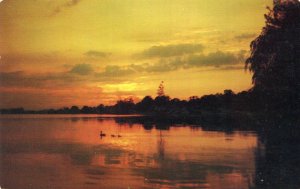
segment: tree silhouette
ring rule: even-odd
[[[76,114],[80,113],[80,110],[78,106],[73,106],[69,109],[71,110],[65,109],[66,114],[69,110],[72,114]]]
[[[141,112],[147,112],[151,110],[153,105],[154,100],[153,100],[151,96],[146,96],[135,106],[137,106],[137,110]]]
[[[251,44],[251,55],[246,61],[246,69],[248,68],[253,74],[252,81],[254,85],[253,90],[260,91],[268,91],[269,93],[288,94],[295,94],[298,102],[299,100],[296,94],[299,93],[300,85],[300,6],[300,2],[297,0],[274,0],[274,5],[273,9],[267,8],[269,9],[269,13],[265,15],[266,24],[261,33]]]
[[[117,101],[117,102],[114,106],[116,114],[117,113],[123,114],[123,113],[127,114],[132,113],[134,112],[134,108],[135,106],[134,102],[132,98],[125,98],[127,99]]]
[[[165,96],[164,90],[164,86],[163,83],[164,83],[162,80],[158,88],[157,92],[157,96],[162,97],[160,96]]]

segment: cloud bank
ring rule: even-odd
[[[242,33],[244,34],[237,35],[233,38],[239,41],[247,40],[252,39],[256,39],[254,38],[258,35],[257,34],[251,33]]]
[[[99,58],[103,58],[108,56],[110,54],[105,52],[100,51],[90,50],[91,51],[87,51],[87,52],[83,54],[89,57]]]
[[[70,73],[72,73],[82,75],[88,75],[92,73],[93,73],[94,70],[93,69],[91,65],[89,64],[78,64],[74,66],[70,71]]]
[[[162,46],[164,45],[157,46],[153,46],[136,55],[136,57],[141,58],[148,58],[167,57],[180,56],[188,54],[198,53],[203,51],[204,47],[202,44],[170,44],[172,45],[168,45]]]

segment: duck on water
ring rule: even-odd
[[[121,137],[121,135],[117,134],[119,135],[116,135],[112,134],[111,137]]]
[[[100,132],[100,137],[105,137],[107,135],[101,131]]]
[[[100,130],[100,135],[99,135],[101,138],[106,136],[106,134],[101,131]],[[111,137],[122,137],[122,136],[118,134],[119,135],[116,135],[112,134]]]

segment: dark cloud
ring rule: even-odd
[[[77,84],[82,82],[86,82],[86,78],[79,77],[78,75],[72,74],[69,72],[56,72],[37,74],[27,73],[23,71],[14,71],[12,72],[0,72],[0,87],[23,87],[44,88],[55,87],[62,86],[60,87],[67,86],[71,86],[69,85]]]
[[[144,71],[153,73],[160,72],[167,72],[176,70],[177,68],[172,65],[174,64],[162,63],[158,63],[154,64],[146,65],[145,64]]]
[[[136,57],[141,58],[157,58],[155,57],[161,58],[168,57],[179,56],[187,54],[192,54],[202,52],[204,48],[203,45],[199,44],[174,44],[176,45],[157,46],[153,46],[148,49],[144,50],[143,52],[136,55]]]
[[[243,61],[244,57],[244,53],[242,51],[236,54],[227,52],[218,51],[216,52],[210,53],[206,55],[193,55],[188,58],[186,62],[186,66],[191,67],[197,67],[210,66],[217,67],[227,65],[232,65],[237,64]]]
[[[91,50],[83,54],[89,57],[102,58],[106,57],[110,54],[109,53],[98,51]]]
[[[224,70],[244,70],[245,69],[244,65],[238,65],[234,66],[225,66],[219,69]]]
[[[247,40],[250,39],[254,39],[257,35],[253,33],[246,33],[238,35],[237,35],[233,38],[239,41]]]
[[[183,57],[175,57],[163,58],[159,61],[155,63],[132,64],[124,66],[119,66],[115,65],[107,66],[103,72],[97,74],[98,79],[110,78],[111,79],[119,77],[123,77],[138,73],[155,73],[175,71],[180,69],[201,68],[206,67],[210,69],[228,70],[233,69],[233,70],[238,69],[242,67],[240,63],[244,62],[246,51],[240,51],[235,53],[229,52],[216,51],[212,53],[206,54],[191,55]]]
[[[176,59],[166,60],[162,60],[158,62],[153,64],[149,64],[147,63],[143,64],[143,65],[144,70],[142,71],[154,73],[161,72],[165,72],[174,71],[179,69],[183,67],[185,63],[184,60],[177,58]]]
[[[7,86],[14,85],[15,80],[16,81],[20,81],[20,83],[27,82],[24,79],[24,72],[20,71],[15,71],[13,72],[0,72],[0,86]]]
[[[98,78],[101,77],[106,77],[104,78],[111,77],[117,77],[130,75],[134,73],[135,73],[135,71],[131,66],[123,67],[115,65],[109,65],[111,66],[106,66],[105,70],[102,72],[96,74]]]
[[[47,78],[45,76],[31,75],[27,74],[23,71],[14,71],[12,72],[1,72],[0,75],[0,86],[3,87],[39,87],[47,84],[45,82]]]
[[[82,75],[88,75],[94,72],[94,71],[91,65],[89,64],[78,64],[74,66],[70,71],[70,73],[72,73]]]
[[[70,8],[77,5],[81,0],[69,0],[60,6],[56,7],[52,13],[51,17],[52,16],[59,14],[64,9]]]
[[[122,78],[133,74],[137,71],[130,67],[112,66],[107,66],[103,72],[95,72],[89,64],[79,64],[74,66],[71,70],[64,72],[35,73],[29,73],[22,71],[0,72],[0,87],[10,87],[33,88],[37,88],[41,89],[45,88],[49,89],[50,88],[77,86],[83,84],[94,82],[109,82],[118,82],[122,80]]]
[[[82,0],[70,0],[63,5],[66,7],[71,7],[76,5]]]
[[[235,53],[234,53],[218,51],[216,52],[211,53],[204,55],[206,54],[194,55],[189,55],[188,57],[184,57],[172,59],[163,59],[160,61],[156,63],[152,64],[148,64],[146,63],[141,66],[145,72],[163,72],[174,71],[180,69],[184,69],[204,67],[212,67],[215,69],[225,69],[226,67],[226,70],[231,69],[229,68],[236,69],[236,65],[241,63],[244,62],[246,51],[242,51]]]

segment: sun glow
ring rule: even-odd
[[[129,83],[112,84],[106,84],[103,86],[102,87],[105,93],[106,92],[130,92],[138,90],[146,90],[147,88],[144,83],[133,83],[127,82]]]

